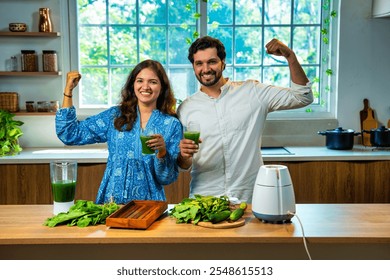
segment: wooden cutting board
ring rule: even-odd
[[[244,225],[245,224],[245,220],[244,218],[240,218],[239,220],[233,222],[229,221],[224,221],[217,223],[214,224],[210,222],[198,222],[198,224],[196,225],[203,227],[215,229],[225,229],[239,227]]]
[[[373,114],[373,110],[369,107],[368,106],[367,113],[367,117],[363,122],[363,130],[369,131],[372,129],[376,129],[378,126],[378,122],[374,119]],[[363,145],[368,146],[372,146],[370,140],[370,133],[366,133],[364,132],[362,137],[363,143]]]
[[[363,130],[363,122],[367,117],[368,115],[369,101],[366,97],[363,101],[364,108],[363,106],[363,108],[360,112],[360,122],[361,130]],[[374,112],[372,109],[372,116],[374,119]]]

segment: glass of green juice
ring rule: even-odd
[[[187,139],[193,140],[197,145],[199,144],[200,130],[200,124],[196,122],[189,122],[186,127],[185,131],[184,132],[184,138]]]
[[[74,204],[75,195],[77,178],[77,162],[70,160],[57,160],[50,162],[50,176],[52,188],[53,199],[54,201],[53,214],[57,215],[62,212],[68,212],[69,208]]]
[[[155,153],[155,152],[152,148],[148,146],[146,142],[149,140],[153,139],[153,137],[154,131],[150,129],[143,129],[145,130],[141,130],[140,139],[142,147],[142,154],[145,155],[154,155]]]

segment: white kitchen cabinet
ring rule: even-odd
[[[376,18],[383,17],[390,17],[390,0],[373,0],[372,5],[372,16]]]

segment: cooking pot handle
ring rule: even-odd
[[[362,136],[364,132],[365,133],[371,134],[371,131],[369,130],[362,130],[361,134],[362,132]]]
[[[327,135],[327,132],[325,131],[318,131],[318,134],[323,135]]]
[[[355,132],[354,135],[356,136],[362,134],[361,132]]]

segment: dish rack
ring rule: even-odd
[[[19,96],[17,92],[0,92],[0,109],[6,110],[12,112],[18,112],[19,110]]]

